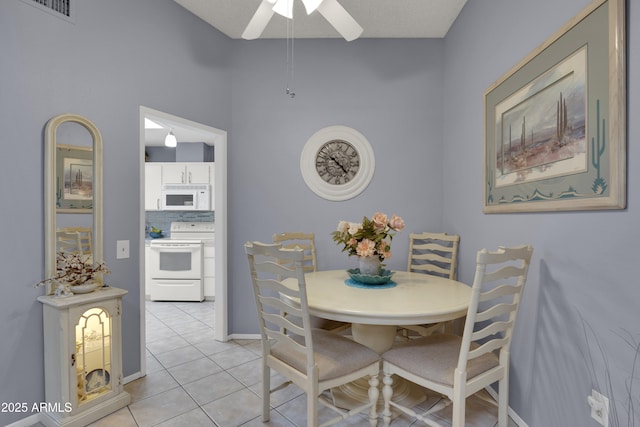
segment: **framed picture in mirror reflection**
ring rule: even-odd
[[[93,206],[93,152],[91,147],[77,146],[58,144],[56,147],[56,210],[60,213],[90,213]]]

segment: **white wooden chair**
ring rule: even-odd
[[[457,276],[457,262],[458,250],[460,239],[460,235],[450,235],[446,233],[413,233],[409,235],[410,243],[407,271],[416,272],[440,276],[455,280]]]
[[[282,244],[282,247],[288,249],[298,248],[302,249],[304,253],[303,268],[305,272],[313,272],[317,271],[317,261],[315,241],[315,233],[291,232],[284,232],[279,234],[274,234],[272,238],[274,243]],[[311,316],[312,327],[330,330],[334,332],[341,332],[350,328],[350,323],[342,322]],[[295,324],[301,325],[298,319]]]
[[[303,266],[304,252],[300,249],[284,249],[278,244],[265,244],[257,242],[248,242],[245,246],[259,318],[262,347],[262,421],[267,422],[270,418],[270,394],[282,387],[271,389],[270,380],[270,370],[274,369],[288,380],[284,385],[295,384],[307,393],[307,427],[318,427],[318,401],[336,412],[338,416],[322,424],[322,426],[330,425],[368,409],[371,427],[377,424],[376,404],[378,396],[379,355],[372,350],[341,335],[311,327]],[[347,383],[369,375],[369,402],[349,411],[337,408],[322,392]],[[302,328],[287,319],[288,314],[302,319]],[[289,265],[282,265],[279,260],[287,260]],[[286,285],[281,282],[289,278]]]
[[[304,256],[303,267],[305,272],[310,272],[317,271],[317,260],[315,242],[315,233],[291,232],[284,232],[279,234],[274,234],[272,238],[274,243],[278,243],[282,244],[282,247],[288,249],[299,248],[304,251]]]
[[[384,426],[390,426],[391,408],[395,408],[431,426],[441,425],[426,416],[453,402],[452,427],[465,427],[465,401],[467,397],[498,381],[498,427],[507,427],[509,367],[509,350],[522,292],[526,279],[532,253],[531,245],[514,248],[501,248],[495,252],[488,252],[485,248],[477,253],[477,266],[472,291],[472,297],[467,314],[463,336],[436,334],[402,343],[383,354],[383,387],[384,407],[383,414]],[[443,395],[446,399],[425,413],[419,414],[412,409],[391,401],[392,389],[392,375],[397,375]]]
[[[446,233],[435,233],[423,232],[409,234],[409,239],[410,243],[409,250],[407,271],[434,275],[454,280],[457,278],[457,260],[460,237],[459,235],[450,235]],[[432,325],[416,325],[406,326],[400,329],[401,333],[404,337],[409,337],[409,331],[415,332],[420,336],[426,336],[436,331],[445,329],[446,324],[436,324]]]
[[[92,256],[93,251],[92,248],[91,227],[65,227],[56,229],[56,251],[59,252],[76,253],[88,257]]]

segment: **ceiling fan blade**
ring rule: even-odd
[[[318,7],[317,9],[325,18],[343,37],[346,41],[351,41],[359,37],[362,33],[363,29],[355,20],[344,8],[337,0],[324,0]]]
[[[273,9],[273,3],[276,1],[268,0],[263,0],[256,11],[243,33],[242,33],[241,37],[246,40],[251,40],[259,38],[269,22],[274,13]]]

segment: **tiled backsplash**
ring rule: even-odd
[[[215,222],[215,212],[211,211],[145,211],[145,221],[146,229],[145,237],[148,237],[148,232],[151,227],[155,227],[162,230],[165,238],[170,237],[170,226],[172,222]]]

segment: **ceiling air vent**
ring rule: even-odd
[[[54,15],[69,21],[73,21],[73,17],[75,11],[73,7],[74,5],[73,0],[22,0],[40,9],[48,12]]]

